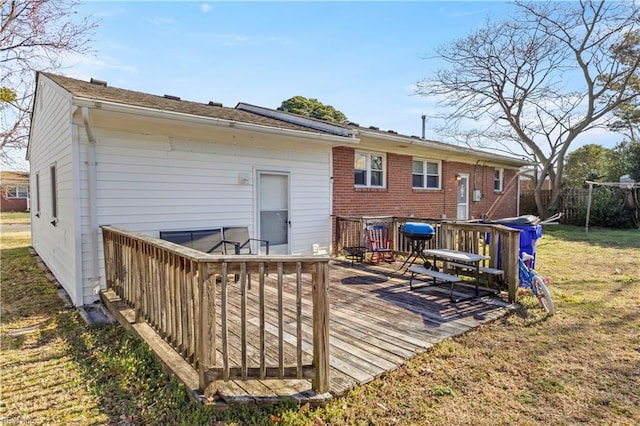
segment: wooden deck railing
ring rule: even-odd
[[[511,303],[516,301],[516,292],[518,284],[518,264],[520,231],[519,230],[496,224],[488,224],[457,222],[441,223],[442,248],[450,249],[480,254],[490,257],[482,266],[504,270],[504,279],[507,285],[508,299]]]
[[[344,247],[355,246],[367,246],[365,230],[367,226],[375,224],[386,224],[392,232],[394,243],[394,251],[401,254],[409,254],[409,246],[404,236],[400,231],[400,227],[403,223],[412,222],[430,223],[434,228],[435,233],[432,239],[426,242],[426,248],[445,248],[481,254],[491,256],[485,266],[504,270],[509,302],[515,302],[518,280],[519,230],[496,224],[486,224],[475,222],[449,222],[439,219],[408,217],[340,217],[336,218],[335,236],[336,253],[344,253]]]
[[[337,253],[342,253],[344,247],[359,246],[367,246],[366,227],[370,225],[387,225],[390,230],[390,235],[394,242],[394,250],[399,253],[410,253],[410,247],[405,237],[400,231],[400,226],[405,223],[410,222],[415,222],[428,223],[434,227],[435,234],[433,238],[426,242],[426,248],[440,248],[440,224],[442,220],[438,219],[407,217],[346,217],[336,216],[335,240]]]
[[[107,226],[102,226],[107,290],[112,290],[136,312],[136,321],[145,321],[186,360],[198,371],[200,386],[203,391],[212,380],[283,378],[310,378],[314,389],[321,394],[329,390],[329,311],[328,290],[329,258],[313,256],[263,256],[253,255],[225,256],[211,255],[142,234]],[[311,284],[313,349],[311,363],[305,363],[303,355],[303,286]],[[265,292],[267,272],[275,287],[277,305],[275,314],[268,312],[270,317],[276,315],[278,339],[269,339],[266,334],[273,332],[265,319],[267,312]],[[257,278],[259,314],[257,320],[258,336],[249,337],[248,296],[252,276]],[[230,329],[235,338],[239,338],[240,361],[232,362],[230,353],[238,349],[230,343]],[[285,345],[295,345],[295,362],[286,365]],[[295,319],[295,332],[287,331],[285,336],[285,310],[288,324],[292,314]],[[259,350],[249,358],[250,339],[258,340]],[[293,282],[294,294],[285,294],[285,286]],[[231,294],[239,293],[238,299],[230,302]],[[268,360],[277,359],[275,365]]]

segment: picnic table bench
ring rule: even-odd
[[[486,277],[487,283],[490,287],[494,287],[496,280],[502,280],[504,276],[504,271],[496,268],[485,267],[483,266],[479,266],[479,272],[481,277]],[[447,265],[450,271],[451,270],[457,275],[465,275],[472,276],[475,272],[475,267],[471,265],[452,262],[447,262]]]
[[[423,280],[424,285],[433,285],[438,284],[438,280],[442,282],[454,284],[454,283],[462,281],[460,277],[437,271],[423,267],[419,266],[412,266],[407,269],[411,273],[410,284],[410,289],[414,289],[413,282],[417,275],[422,275],[427,276],[433,279],[432,283],[428,284]]]

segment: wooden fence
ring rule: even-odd
[[[481,254],[490,257],[482,266],[504,270],[509,301],[515,301],[518,282],[519,230],[496,224],[486,224],[475,222],[449,222],[438,219],[407,217],[336,217],[335,234],[336,253],[345,253],[344,247],[359,246],[367,247],[366,227],[370,225],[382,224],[387,225],[394,242],[393,248],[395,252],[406,255],[410,253],[410,247],[405,237],[400,231],[401,225],[408,222],[428,223],[433,226],[435,233],[431,240],[427,240],[425,248],[444,248]]]
[[[211,255],[142,234],[107,226],[102,226],[107,291],[112,290],[136,312],[136,321],[145,321],[188,362],[198,371],[200,388],[204,390],[212,380],[287,378],[311,378],[313,389],[320,393],[327,392],[329,388],[329,313],[328,289],[329,257],[312,256],[269,256],[249,255],[229,256]],[[251,364],[248,355],[249,338],[247,315],[247,290],[253,276],[258,278],[259,334],[252,339],[258,339],[259,352],[257,365]],[[311,364],[304,364],[303,357],[302,293],[304,282],[311,283],[312,307],[313,357]],[[265,317],[265,281],[267,273],[276,282],[278,339],[268,339]],[[285,365],[284,310],[295,315],[295,364]],[[240,338],[240,362],[232,363],[230,356],[231,347],[229,335],[231,327]],[[231,284],[239,286],[240,298],[235,306],[229,304],[229,289]],[[294,282],[295,296],[290,298],[284,295],[285,282]],[[277,365],[269,364],[267,354],[268,344],[271,353],[277,353]]]

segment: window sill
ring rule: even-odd
[[[355,186],[354,188],[356,192],[376,192],[387,191],[387,187],[375,187],[359,186]]]

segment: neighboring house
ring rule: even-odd
[[[29,210],[29,172],[5,171],[0,171],[0,186],[1,190],[0,211],[5,212],[25,212]]]
[[[104,280],[100,226],[108,224],[158,237],[160,231],[210,229],[233,226],[247,227],[252,237],[270,240],[270,253],[309,254],[330,249],[332,241],[332,215],[357,214],[438,215],[476,217],[487,212],[495,197],[504,196],[499,208],[506,216],[516,214],[517,191],[506,188],[506,182],[523,161],[364,128],[354,125],[338,125],[243,103],[231,108],[212,102],[206,104],[184,101],[172,95],[158,96],[111,87],[99,80],[88,82],[46,73],[38,73],[27,157],[31,165],[32,245],[77,306],[96,301]],[[480,202],[470,201],[473,188],[481,189]],[[459,192],[461,182],[466,182],[466,191]]]

